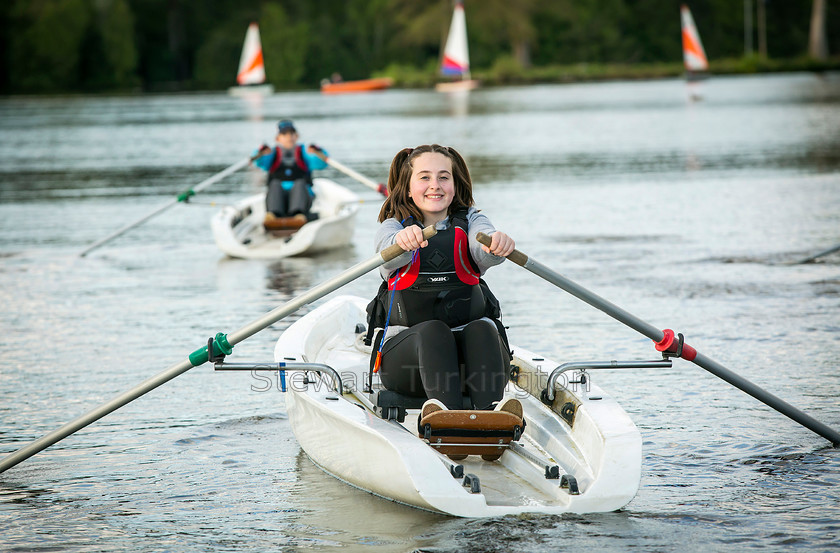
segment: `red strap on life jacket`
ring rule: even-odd
[[[419,273],[420,263],[419,256],[413,256],[411,261],[406,265],[399,269],[388,281],[388,290],[403,290],[411,286],[416,280]]]
[[[308,172],[309,169],[303,156],[303,149],[302,145],[297,145],[294,151],[295,155],[295,162],[301,170]],[[282,148],[275,146],[275,156],[268,173],[273,173],[280,167],[282,160]]]
[[[456,225],[454,229],[455,235],[453,256],[456,275],[461,282],[468,285],[478,285],[480,276],[473,268],[469,259],[468,240],[467,233],[461,228]],[[419,256],[414,256],[411,262],[399,269],[397,273],[388,280],[388,290],[404,290],[414,284],[419,274],[420,263]]]
[[[468,237],[465,231],[462,228],[455,226],[455,242],[454,246],[455,268],[456,274],[461,282],[470,285],[474,285],[478,284],[480,275],[473,269],[469,260]]]

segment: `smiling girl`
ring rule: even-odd
[[[501,263],[515,248],[514,241],[506,234],[496,231],[489,219],[475,208],[469,171],[461,155],[455,149],[432,144],[401,150],[392,161],[388,183],[389,194],[379,214],[380,225],[374,242],[377,252],[395,243],[407,252],[380,269],[384,282],[369,308],[370,337],[378,329],[371,360],[385,388],[405,395],[430,398],[423,407],[423,416],[437,409],[491,409],[495,406],[521,415],[521,408],[510,400],[500,405],[506,383],[510,356],[498,302],[480,277],[490,267]],[[423,239],[422,228],[434,224],[438,233],[428,241]],[[491,236],[491,245],[487,248],[476,241],[478,231]]]

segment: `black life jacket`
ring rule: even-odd
[[[503,327],[499,321],[501,314],[499,303],[479,274],[478,269],[469,251],[468,240],[466,210],[459,210],[450,215],[450,226],[429,239],[429,245],[419,250],[413,261],[393,273],[387,282],[382,283],[376,296],[367,307],[368,317],[368,335],[365,343],[370,343],[373,329],[385,327],[392,291],[394,290],[389,325],[411,326],[429,320],[441,320],[453,328],[484,317],[492,318],[503,333]]]
[[[312,183],[311,172],[303,155],[303,149],[302,145],[297,145],[294,150],[294,161],[290,163],[285,161],[284,156],[284,150],[279,147],[275,147],[275,156],[271,166],[268,172],[268,180],[293,181],[304,179],[311,187]]]

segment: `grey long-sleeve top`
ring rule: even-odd
[[[472,206],[467,213],[469,247],[470,253],[482,276],[488,268],[502,263],[505,258],[485,252],[476,238],[479,231],[491,236],[496,230],[488,218]],[[395,243],[395,235],[404,228],[400,222],[393,218],[389,218],[381,224],[375,236],[375,247],[376,253]],[[406,252],[393,260],[384,264],[380,268],[380,273],[383,279],[387,279],[393,271],[409,263],[411,259],[411,252]],[[436,224],[437,230],[445,230],[451,225],[448,217]]]
[[[478,232],[483,232],[488,235],[492,235],[496,230],[488,218],[471,207],[467,214],[469,247],[470,253],[482,276],[488,268],[503,262],[505,258],[484,252],[481,245],[476,238]],[[389,218],[381,224],[375,237],[375,248],[377,252],[395,243],[395,235],[404,228],[400,222],[393,218]],[[383,279],[388,279],[393,271],[409,263],[411,259],[412,252],[407,252],[387,263],[383,264],[380,268],[380,273]],[[383,343],[408,327],[394,325],[389,325]],[[435,225],[438,230],[446,230],[450,225],[449,216]]]

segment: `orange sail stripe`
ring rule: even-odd
[[[683,31],[682,35],[683,41],[683,48],[700,59],[705,60],[705,56],[703,52],[697,43],[691,35],[687,31]]]
[[[263,57],[261,49],[257,53],[252,60],[249,66],[245,70],[240,73],[240,75],[246,74],[263,65]]]

